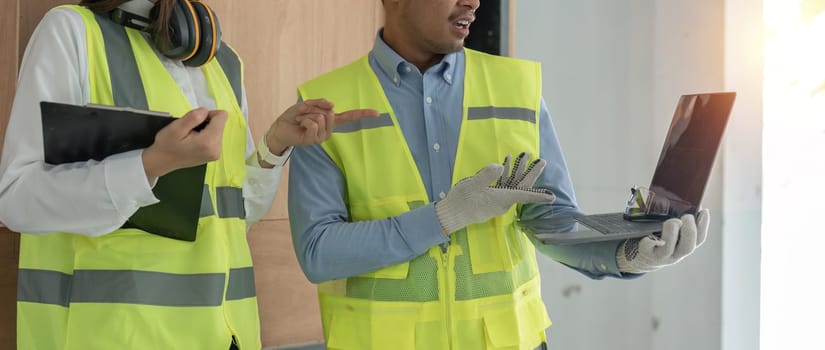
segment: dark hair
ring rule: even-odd
[[[95,12],[100,14],[109,12],[126,2],[131,0],[81,0],[79,5],[87,7],[91,10]]]
[[[149,30],[153,32],[163,43],[169,44],[171,41],[168,23],[177,0],[158,0],[159,10],[157,20],[150,24]],[[79,5],[84,6],[99,14],[104,14],[113,10],[123,4],[132,0],[81,0]]]

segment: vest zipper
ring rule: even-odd
[[[236,347],[237,349],[241,349],[240,338],[229,320],[229,316],[227,314],[227,302],[226,297],[229,285],[229,280],[231,272],[231,268],[229,246],[229,239],[227,234],[222,234],[220,235],[222,242],[221,247],[222,247],[224,254],[225,278],[221,304],[220,308],[226,325],[230,332],[232,338],[232,342]],[[212,179],[210,179],[210,184],[215,184],[215,178],[214,174]],[[213,198],[217,198],[217,194],[213,194]],[[217,217],[217,207],[214,215]]]
[[[451,295],[453,295],[450,280],[454,278],[453,273],[450,272],[450,258],[451,246],[450,242],[441,245],[442,255],[442,266],[443,270],[442,274],[443,278],[441,279],[440,288],[442,291],[442,297],[444,308],[445,318],[446,336],[448,349],[453,349],[452,338],[452,330],[451,309],[452,299]]]

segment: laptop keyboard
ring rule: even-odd
[[[605,234],[612,234],[632,232],[638,231],[640,228],[644,228],[644,225],[662,225],[659,223],[644,223],[625,220],[622,213],[608,213],[606,214],[599,214],[577,217],[576,219],[581,223]]]

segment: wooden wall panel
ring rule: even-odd
[[[379,0],[364,0],[333,1],[329,0],[244,0],[242,5],[237,1],[228,0],[218,1],[212,0],[210,4],[220,17],[224,37],[239,53],[245,61],[247,94],[250,108],[250,123],[254,137],[259,138],[283,110],[297,101],[296,89],[299,84],[322,73],[355,60],[370,49],[383,17],[383,9]],[[286,219],[286,181],[282,181],[278,198],[266,219]]]
[[[15,330],[16,316],[16,297],[17,271],[19,240],[19,235],[9,231],[0,225],[0,348],[12,348],[16,338]]]
[[[0,85],[0,153],[2,153],[4,137],[15,89],[18,65],[18,1],[2,0],[0,4]],[[0,224],[0,348],[13,348],[16,341],[15,327],[16,317],[16,298],[18,245],[19,235],[10,232]]]
[[[19,48],[18,53],[21,61],[27,44],[32,33],[44,14],[53,7],[65,4],[75,4],[80,1],[75,0],[18,0],[20,9],[19,30]]]
[[[506,35],[508,36],[508,51],[510,57],[516,57],[515,52],[515,35],[516,13],[516,0],[508,0],[508,12],[507,10],[508,17],[508,26]]]
[[[209,2],[221,19],[224,39],[238,51],[245,63],[245,81],[250,112],[250,126],[256,139],[262,135],[282,111],[296,102],[297,96],[296,89],[299,84],[320,74],[350,62],[367,53],[371,48],[377,31],[383,20],[383,10],[380,1],[370,0],[333,1],[329,0],[244,0],[243,7],[233,0],[213,1]],[[253,227],[249,237],[254,260],[264,347],[319,341],[323,339],[315,288],[305,278],[297,264],[291,241],[286,204],[288,177],[285,169],[273,208],[264,220]]]
[[[250,245],[253,249],[253,258],[255,269],[255,277],[262,331],[262,339],[264,347],[279,345],[316,342],[323,341],[323,336],[316,290],[315,286],[307,281],[300,269],[292,247],[289,225],[287,220],[266,220],[255,225],[248,235]]]
[[[2,153],[2,141],[5,137],[5,133],[17,79],[17,71],[29,37],[42,16],[50,8],[58,4],[69,3],[69,1],[43,0],[3,0],[0,4],[0,58],[0,153]],[[0,344],[1,348],[13,348],[16,341],[15,327],[16,319],[16,293],[19,234],[10,232],[0,224]]]
[[[17,58],[18,26],[18,4],[16,0],[12,1],[5,0],[0,3],[0,42],[2,46],[0,49],[0,153],[2,153],[3,143],[6,128],[13,98],[17,74],[18,64]]]

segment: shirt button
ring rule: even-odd
[[[451,81],[452,77],[450,74],[446,74],[445,78],[447,81]]]
[[[440,192],[439,195],[440,198],[443,199],[447,196],[446,195],[444,192]]]
[[[433,146],[433,148],[437,153],[440,149],[440,144],[436,143]]]
[[[399,82],[399,78],[396,76],[393,77],[393,82],[397,84]]]
[[[600,263],[599,268],[601,271],[605,271],[607,270],[607,266],[605,264],[601,264]]]
[[[433,100],[432,99],[431,97],[427,97],[426,99],[426,103],[429,104],[431,104]]]
[[[407,66],[406,65],[405,70],[407,73],[411,72],[412,68],[411,70],[411,67]]]

